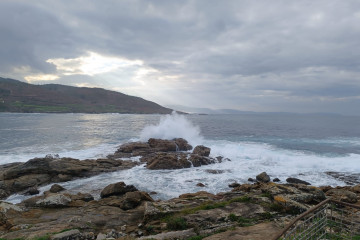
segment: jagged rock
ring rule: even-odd
[[[288,178],[285,180],[289,183],[294,184],[300,184],[311,185],[310,183],[296,178]]]
[[[200,155],[198,156],[203,156],[208,157],[210,154],[211,149],[202,145],[199,145],[195,147],[192,153],[195,154]]]
[[[42,197],[35,202],[35,206],[38,207],[50,208],[57,207],[55,208],[63,207],[67,207],[71,201],[71,199],[70,197],[63,194],[57,193],[53,194],[52,194]]]
[[[193,148],[185,139],[181,138],[177,138],[173,139],[178,147],[178,150],[181,151],[188,151],[192,149]]]
[[[351,186],[351,191],[356,193],[360,193],[360,184],[356,185],[352,187]]]
[[[153,148],[157,150],[155,151],[168,152],[172,152],[177,150],[177,146],[175,142],[176,141],[168,140],[158,139],[150,138],[148,141],[148,143],[152,149]]]
[[[127,169],[139,164],[135,162],[109,159],[85,160],[81,160],[69,158],[63,158],[59,159],[55,158],[35,158],[23,163],[14,164],[4,167],[0,167],[3,171],[0,175],[0,183],[2,191],[0,191],[0,197],[4,198],[13,193],[20,192],[30,188],[46,184],[53,182],[66,181],[77,178],[84,177],[89,177],[104,172],[110,172],[123,169]]]
[[[270,178],[266,172],[262,172],[262,173],[256,176],[256,179],[257,181],[266,183],[270,181]]]
[[[141,157],[141,161],[143,161],[147,162],[146,168],[154,170],[159,169],[176,169],[187,168],[191,167],[192,163],[187,159],[187,155],[183,153],[155,153],[145,157]]]
[[[275,178],[274,177],[273,182],[280,182],[280,179],[279,178]]]
[[[120,146],[117,152],[131,153],[135,151],[149,149],[150,147],[148,143],[142,142],[133,142],[129,143],[126,143]]]
[[[198,183],[197,185],[196,183],[196,186],[200,187],[204,187],[206,186],[202,183]]]
[[[330,196],[337,200],[346,202],[351,203],[356,203],[357,201],[357,195],[354,193],[350,191],[342,189],[330,189],[332,190],[328,190],[326,193],[327,196]]]
[[[40,191],[35,187],[31,187],[31,188],[27,190],[24,194],[25,195],[35,195],[39,193]]]
[[[136,192],[128,192],[126,193],[121,201],[120,206],[121,209],[126,210],[133,209],[140,205],[141,202],[144,201],[150,201],[150,202],[154,201],[147,193],[138,191],[134,191]]]
[[[131,192],[138,191],[137,188],[132,185],[127,185],[123,182],[119,182],[117,183],[111,184],[107,186],[102,190],[100,194],[101,198],[104,198],[115,195],[119,195],[117,196],[123,195],[128,192]]]
[[[209,169],[204,170],[208,173],[215,174],[221,174],[225,172],[224,170],[219,170]]]
[[[77,229],[72,229],[74,230],[67,231],[53,235],[49,238],[52,240],[64,240],[77,239],[81,236],[81,232]]]
[[[235,188],[240,186],[242,185],[236,182],[233,183],[229,184],[228,186],[231,188]]]
[[[49,192],[53,193],[57,193],[62,191],[66,189],[65,188],[58,184],[53,184],[50,189]]]
[[[195,154],[191,154],[189,158],[189,160],[192,164],[195,167],[199,167],[199,166],[212,164],[216,162],[215,159],[208,157],[202,156]]]

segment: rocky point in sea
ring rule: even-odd
[[[101,192],[101,198],[96,200],[90,193],[82,192],[71,194],[62,187],[60,183],[76,178],[92,176],[103,172],[118,171],[130,168],[140,163],[123,159],[140,155],[140,160],[149,169],[173,169],[194,167],[219,162],[222,158],[210,158],[211,149],[204,146],[197,146],[193,149],[184,139],[177,138],[172,140],[150,139],[146,142],[134,142],[121,145],[117,151],[105,159],[90,160],[50,157],[32,159],[25,163],[14,163],[0,166],[1,174],[0,188],[3,198],[13,193],[38,194],[17,204],[0,201],[0,239],[32,239],[36,238],[49,239],[188,239],[194,237],[198,239],[269,239],[300,213],[329,197],[350,203],[359,205],[360,185],[333,188],[329,186],[321,187],[312,186],[300,179],[288,179],[286,184],[275,183],[275,179],[271,181],[270,176],[265,172],[251,178],[253,182],[243,184],[237,183],[231,184],[232,190],[215,194],[207,192],[207,185],[202,186],[204,191],[184,194],[172,199],[155,201],[148,193],[141,191],[135,185],[129,185],[124,182],[115,182],[105,187]],[[35,188],[48,183],[54,183],[50,190],[39,195]]]

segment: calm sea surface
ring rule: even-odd
[[[35,157],[43,157],[47,154],[58,154],[62,157],[70,157],[82,159],[103,157],[114,152],[121,143],[131,141],[146,140],[150,137],[168,138],[183,137],[193,145],[203,144],[212,148],[211,156],[223,155],[232,161],[197,168],[176,170],[156,171],[147,170],[142,166],[126,171],[98,176],[90,179],[73,181],[63,184],[71,191],[85,190],[97,193],[104,185],[117,181],[124,181],[146,191],[157,191],[159,198],[175,197],[182,193],[203,190],[214,192],[228,190],[227,185],[232,181],[244,182],[262,171],[266,171],[273,177],[285,178],[290,176],[299,177],[310,182],[314,185],[342,185],[345,184],[323,173],[327,171],[336,171],[350,173],[360,173],[360,117],[312,115],[274,114],[226,115],[169,115],[165,116],[157,115],[84,114],[26,114],[0,113],[0,164],[28,160]],[[209,169],[222,169],[225,173],[214,175],[205,171]],[[205,183],[207,189],[201,189],[195,185],[199,182]],[[19,199],[19,195],[12,198]]]

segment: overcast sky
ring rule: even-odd
[[[178,105],[213,108],[230,108],[253,111],[322,112],[331,112],[355,115],[360,114],[360,0],[317,0],[301,1],[297,0],[229,1],[210,0],[196,1],[180,1],[158,0],[154,1],[122,0],[85,1],[79,0],[64,1],[58,0],[0,0],[0,76],[12,78],[36,84],[57,83],[76,86],[101,87],[145,98],[163,105]]]

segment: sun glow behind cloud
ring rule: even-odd
[[[88,55],[70,59],[59,58],[49,59],[46,62],[50,63],[55,65],[58,72],[64,75],[72,75],[79,74],[93,76],[99,74],[113,71],[119,69],[127,68],[132,66],[136,66],[140,67],[143,66],[143,62],[139,60],[131,60],[123,58],[115,57],[104,56],[94,52],[88,52]]]

